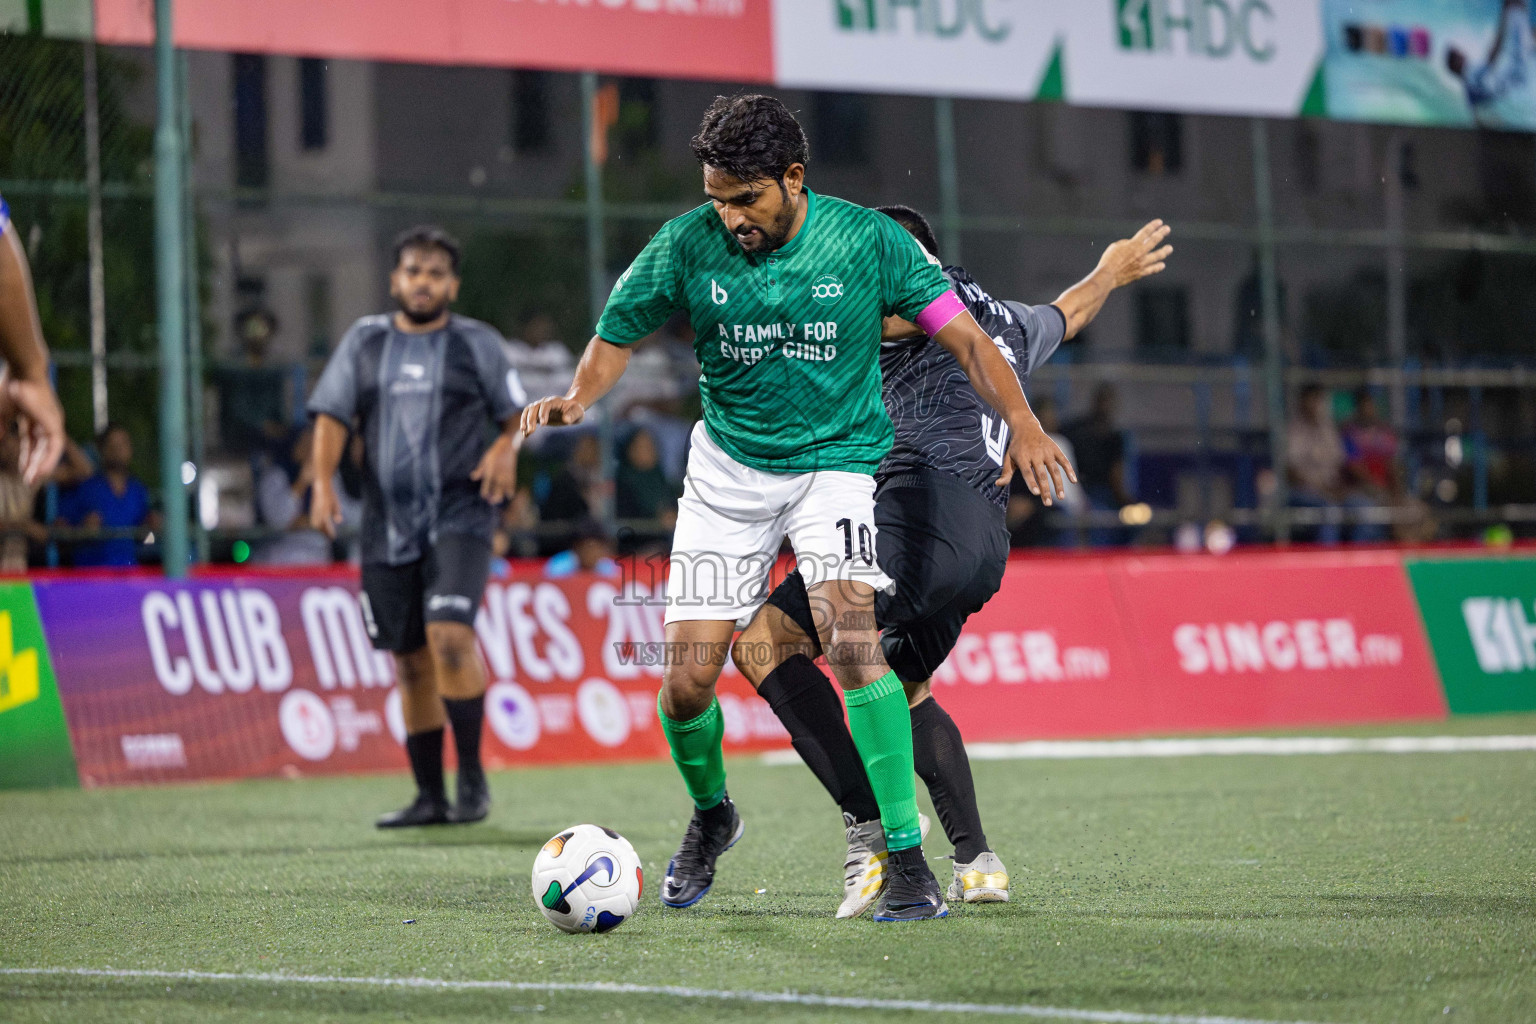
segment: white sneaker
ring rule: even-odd
[[[838,920],[858,917],[871,906],[878,896],[884,883],[884,869],[888,855],[882,826],[878,819],[864,822],[854,822],[851,815],[844,813],[847,842],[847,852],[845,863],[844,898],[836,913]],[[920,830],[925,839],[931,825],[931,819],[920,813]]]
[[[946,899],[967,903],[1009,902],[1010,880],[1005,867],[996,854],[990,851],[985,851],[969,864],[956,863],[953,868],[954,877],[946,893]]]

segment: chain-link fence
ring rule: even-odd
[[[1174,224],[1177,251],[1166,275],[1113,297],[1098,320],[1034,379],[1031,398],[1076,450],[1088,478],[1081,504],[1048,514],[1020,495],[1009,519],[1019,544],[1223,543],[1283,539],[1450,539],[1536,527],[1536,294],[1524,285],[1536,268],[1536,142],[1527,135],[1081,109],[1055,105],[783,91],[812,137],[811,187],[867,204],[904,202],[932,217],[944,252],[999,297],[1046,303],[1092,268],[1105,245],[1155,216]],[[492,322],[507,338],[531,396],[563,390],[606,290],[660,223],[702,199],[687,141],[719,84],[198,52],[184,56],[194,294],[188,476],[205,558],[254,558],[304,507],[261,497],[300,482],[304,393],[353,318],[386,310],[391,238],[402,228],[429,220],[460,236],[465,249],[459,311]],[[0,185],[30,254],[72,433],[84,444],[109,420],[126,425],[138,444],[135,471],[158,488],[151,156],[153,62],[147,51],[0,35]],[[673,322],[644,348],[632,378],[589,431],[528,451],[506,537],[510,553],[547,553],[568,543],[576,523],[589,518],[636,528],[634,543],[663,541],[698,400],[687,323]],[[1330,488],[1308,485],[1298,407],[1311,386],[1323,387],[1317,431],[1335,433],[1344,459]]]

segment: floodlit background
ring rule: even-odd
[[[1335,2],[1269,6],[1223,0],[1191,29],[1163,2],[959,8],[952,45],[940,9],[908,16],[878,4],[719,5],[673,19],[714,32],[636,57],[600,33],[575,53],[508,34],[505,54],[527,56],[526,66],[493,66],[506,14],[458,1],[377,8],[415,21],[392,32],[336,4],[337,26],[266,29],[192,1],[178,8],[191,47],[176,56],[186,179],[185,465],[194,557],[214,561],[345,557],[348,549],[274,542],[297,508],[280,493],[299,479],[305,393],[348,323],[384,308],[391,236],[423,220],[442,224],[464,241],[462,312],[499,328],[532,396],[563,391],[610,285],[662,221],[695,205],[702,193],[687,142],[714,94],[769,87],[800,115],[812,140],[811,186],[864,204],[909,203],[935,221],[947,261],[964,263],[995,296],[1045,303],[1091,269],[1104,245],[1155,216],[1174,224],[1177,252],[1166,274],[1114,297],[1095,324],[1035,378],[1030,399],[1072,444],[1088,485],[1067,510],[1047,512],[1021,493],[1009,511],[1017,546],[1167,545],[1223,550],[1235,543],[1505,540],[1536,532],[1536,236],[1536,109],[1518,88],[1481,107],[1445,66],[1451,49],[1465,50],[1475,73],[1498,26],[1498,4],[1383,3],[1369,25]],[[91,43],[92,8],[79,0],[16,1],[0,10],[0,189],[29,248],[72,432],[90,458],[108,421],[128,427],[140,476],[162,488],[153,216],[155,65],[150,48]],[[549,555],[589,516],[618,527],[621,549],[665,543],[698,400],[689,326],[679,319],[654,338],[589,432],[558,436],[529,452],[504,530],[509,554]],[[1285,454],[1308,385],[1340,430],[1350,461],[1325,488]],[[50,496],[37,509],[54,536],[30,540],[31,564],[71,565],[77,543]],[[96,37],[150,42],[147,10],[115,0],[95,8]],[[751,42],[737,64],[753,81],[704,80],[739,37]],[[647,64],[648,76],[557,70],[582,60]],[[284,55],[284,50],[387,53],[389,61]],[[222,36],[271,53],[209,49]]]

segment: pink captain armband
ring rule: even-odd
[[[935,335],[946,326],[957,316],[964,312],[966,307],[951,289],[936,299],[917,316],[916,321],[919,328],[931,337]]]

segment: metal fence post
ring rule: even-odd
[[[581,77],[583,142],[586,202],[585,218],[590,322],[594,331],[606,301],[605,211],[603,199],[602,168],[597,159],[597,132],[607,127],[599,124],[598,100],[599,78],[597,72],[584,72]],[[611,528],[614,520],[614,502],[611,497],[615,458],[613,428],[608,402],[604,398],[595,410],[602,452],[601,475],[605,500],[597,515]]]
[[[1265,378],[1271,462],[1276,484],[1274,529],[1276,543],[1283,545],[1290,541],[1288,509],[1289,493],[1286,462],[1287,441],[1280,300],[1276,258],[1272,182],[1266,121],[1255,117],[1251,122],[1255,196],[1259,225],[1259,264],[1265,348]]]
[[[958,170],[953,101],[950,97],[937,97],[935,101],[935,128],[941,219],[941,240],[944,251],[943,258],[947,264],[958,264],[962,262]]]
[[[205,565],[210,559],[210,547],[201,504],[203,475],[206,469],[203,340],[202,336],[199,253],[197,243],[196,193],[193,184],[191,164],[192,117],[190,107],[188,55],[181,53],[178,61],[180,118],[184,180],[183,228],[185,243],[184,249],[187,371],[188,393],[187,397],[188,455],[195,469],[196,502],[189,502],[193,513],[192,536],[196,560]]]
[[[84,117],[88,211],[87,239],[88,245],[88,289],[90,322],[91,384],[93,420],[93,433],[100,434],[109,422],[108,385],[106,361],[104,256],[98,72],[96,41],[87,38],[83,43],[85,108]]]
[[[185,293],[182,176],[182,146],[171,0],[155,0],[156,35],[157,123],[154,148],[156,282],[160,364],[159,422],[160,466],[165,520],[160,540],[165,575],[172,578],[185,577],[188,563],[188,522],[187,493],[181,477],[186,447],[186,389],[184,327],[186,304]]]

